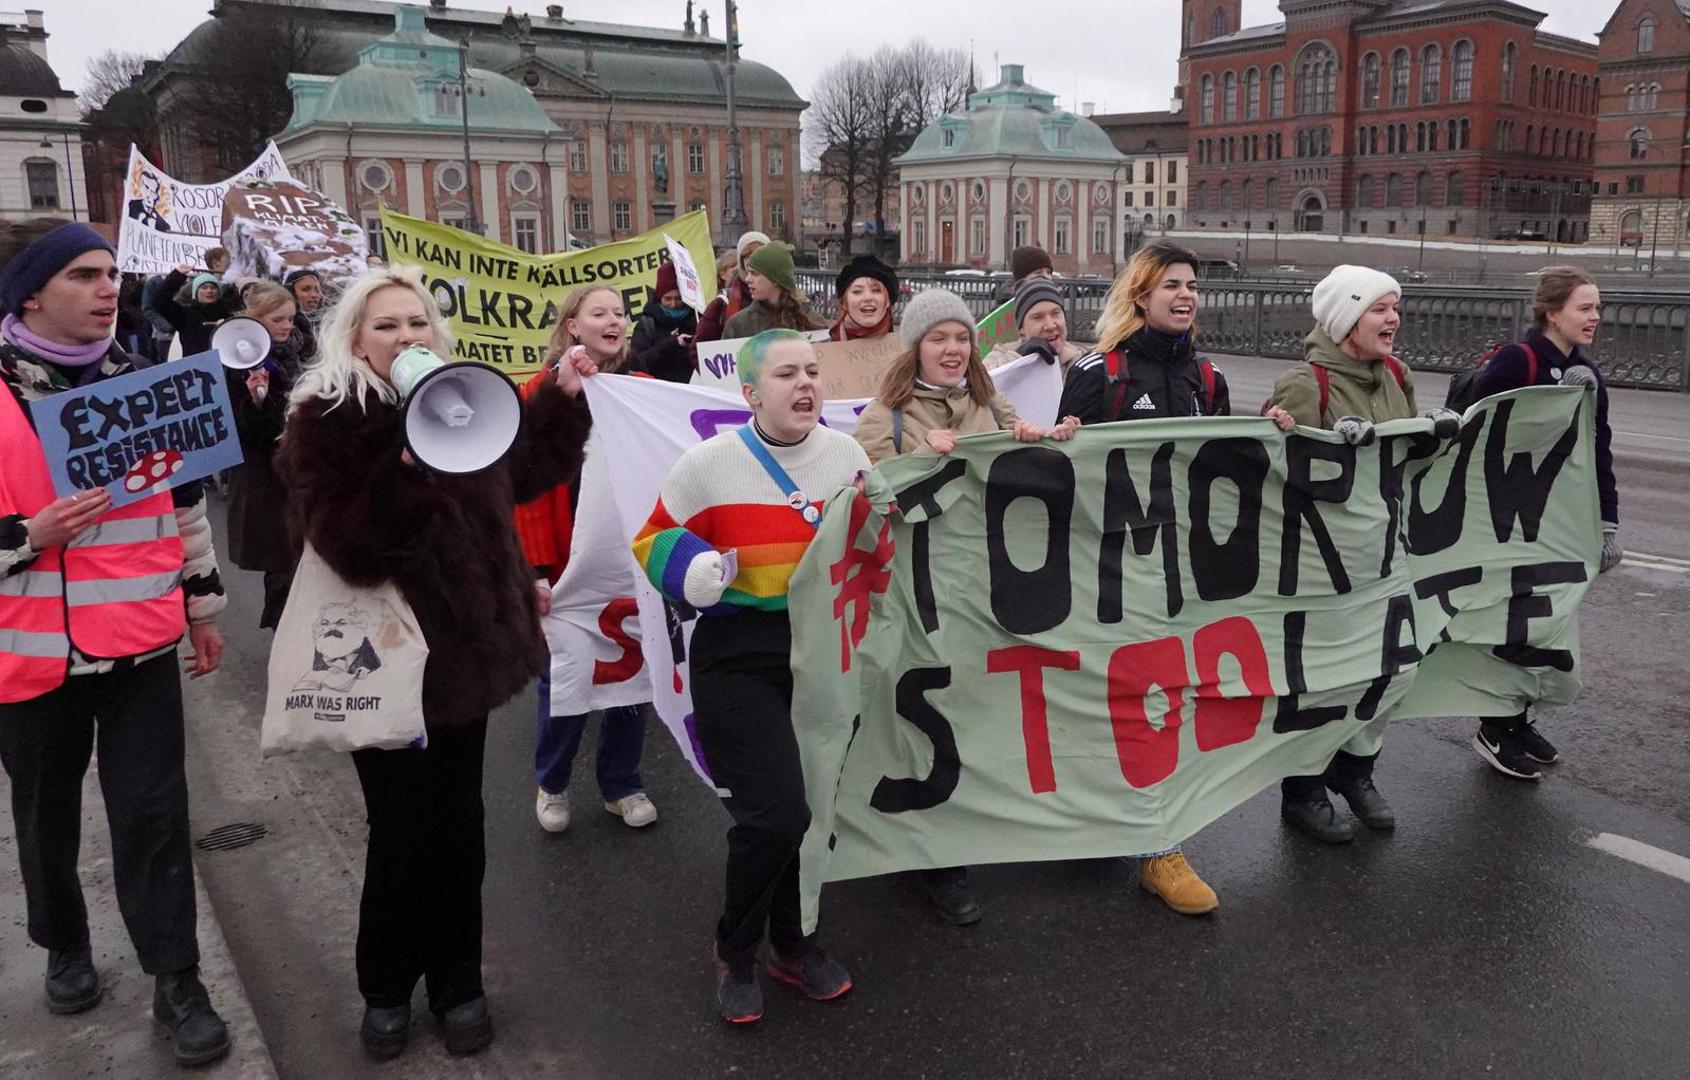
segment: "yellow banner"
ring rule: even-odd
[[[716,295],[715,257],[705,211],[697,210],[635,237],[585,250],[536,256],[459,229],[411,217],[383,208],[380,216],[389,260],[396,265],[417,267],[450,323],[456,340],[453,358],[491,364],[513,376],[540,368],[563,298],[580,285],[605,285],[619,292],[630,319],[639,317],[661,264],[669,259],[664,240],[665,233],[689,250],[708,297]]]

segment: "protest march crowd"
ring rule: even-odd
[[[425,737],[351,749],[370,824],[356,952],[363,1049],[380,1060],[405,1051],[419,977],[451,1054],[476,1053],[495,1036],[482,978],[483,762],[489,713],[537,680],[536,820],[551,833],[570,826],[570,771],[590,715],[551,715],[552,666],[540,624],[570,559],[592,420],[587,391],[604,379],[693,380],[701,342],[748,337],[737,357],[739,391],[751,418],[684,451],[631,543],[632,557],[666,603],[694,620],[689,655],[695,746],[729,814],[724,894],[713,937],[717,1008],[727,1022],[755,1022],[764,1011],[760,973],[821,1002],[853,989],[847,966],[822,948],[800,914],[800,847],[812,821],[794,722],[794,652],[788,588],[829,507],[878,466],[917,455],[942,460],[971,436],[1005,432],[1018,444],[1067,444],[1089,425],[1261,415],[1279,432],[1325,428],[1353,448],[1373,444],[1379,425],[1426,416],[1440,440],[1455,439],[1468,405],[1527,385],[1575,385],[1593,392],[1602,572],[1621,559],[1604,381],[1588,352],[1602,318],[1597,284],[1573,266],[1543,271],[1533,301],[1536,325],[1456,379],[1443,408],[1417,400],[1414,372],[1394,356],[1403,290],[1380,270],[1340,265],[1315,287],[1304,362],[1285,371],[1261,406],[1235,402],[1223,371],[1200,353],[1197,256],[1163,241],[1138,250],[1108,293],[1091,351],[1069,340],[1064,295],[1040,249],[1016,250],[1011,311],[1018,338],[985,352],[965,301],[940,288],[901,298],[895,269],[864,255],[837,274],[838,318],[818,319],[798,284],[790,248],[750,232],[718,261],[720,293],[698,310],[684,301],[674,262],[664,262],[634,319],[617,288],[588,284],[559,297],[546,360],[519,388],[521,423],[512,448],[490,469],[462,474],[433,468],[408,438],[397,371],[410,349],[452,356],[451,333],[436,298],[413,271],[372,258],[364,274],[332,282],[300,269],[279,282],[230,277],[224,252],[148,280],[120,275],[111,243],[87,226],[50,219],[3,225],[0,248],[0,670],[0,759],[9,778],[31,940],[48,951],[45,1006],[57,1014],[91,1010],[102,998],[77,871],[83,778],[95,745],[111,831],[116,896],[143,970],[156,979],[153,1009],[183,1065],[212,1061],[229,1051],[229,1035],[199,978],[178,642],[190,679],[219,668],[225,592],[202,480],[160,485],[121,505],[103,487],[57,492],[38,428],[39,402],[150,368],[205,351],[224,320],[245,314],[270,335],[264,362],[225,373],[241,461],[226,478],[228,561],[263,578],[262,625],[285,637],[309,575],[313,619],[326,581],[397,596],[428,649],[416,675]],[[1315,771],[1281,779],[1283,821],[1317,841],[1346,842],[1361,825],[1388,831],[1396,817],[1375,779],[1383,726],[1366,725]],[[601,711],[594,775],[605,810],[638,829],[659,815],[639,773],[649,707],[631,704]],[[827,425],[814,330],[837,342],[895,339],[897,351],[850,435]],[[1559,757],[1524,705],[1513,714],[1481,717],[1472,745],[1499,775],[1531,781]],[[1184,916],[1213,912],[1220,901],[1176,845],[1139,854],[1141,885]],[[351,687],[361,660],[350,602],[315,624],[314,686]],[[1023,417],[994,382],[994,372],[1032,355],[1062,374],[1054,424]],[[960,927],[983,918],[965,866],[919,871],[937,918]]]

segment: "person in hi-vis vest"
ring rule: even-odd
[[[46,1005],[55,1014],[79,1013],[100,1003],[104,987],[92,960],[87,914],[77,873],[83,779],[97,741],[117,900],[143,970],[155,977],[154,1016],[173,1038],[176,1060],[187,1066],[226,1055],[230,1037],[200,980],[184,754],[184,715],[176,646],[186,636],[190,678],[211,673],[219,664],[224,643],[213,619],[225,605],[200,484],[189,482],[118,508],[100,488],[59,498],[29,412],[30,402],[146,366],[113,343],[119,278],[111,244],[87,225],[40,218],[21,224],[0,223],[0,487],[0,760],[9,778],[30,939],[47,950]]]

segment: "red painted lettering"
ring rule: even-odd
[[[598,621],[599,628],[605,637],[622,649],[622,655],[612,662],[594,660],[592,681],[594,685],[624,682],[634,677],[642,668],[644,661],[640,644],[622,627],[626,619],[637,615],[637,603],[631,596],[613,600],[602,609]]]
[[[1265,698],[1274,695],[1268,659],[1258,631],[1250,619],[1238,615],[1203,627],[1196,632],[1193,642],[1198,678],[1194,716],[1197,749],[1204,752],[1247,741],[1254,735],[1260,722]],[[1220,660],[1223,655],[1232,655],[1240,665],[1244,684],[1252,696],[1228,698],[1222,696],[1220,686]]]
[[[1176,770],[1179,753],[1179,728],[1183,703],[1183,690],[1189,683],[1184,646],[1178,637],[1167,637],[1120,647],[1111,656],[1108,668],[1108,706],[1122,775],[1133,788],[1145,788],[1164,780]],[[1160,729],[1150,726],[1144,700],[1152,687],[1160,688],[1167,697],[1167,710]]]
[[[988,673],[1015,673],[1019,675],[1023,733],[1026,750],[1029,786],[1034,794],[1053,792],[1056,786],[1048,733],[1047,712],[1044,690],[1044,668],[1051,667],[1071,671],[1079,670],[1081,656],[1077,650],[1059,651],[1033,646],[1013,646],[988,652],[987,667]]]

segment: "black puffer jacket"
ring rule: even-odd
[[[1209,364],[1214,377],[1212,394],[1203,375],[1206,361],[1195,353],[1188,336],[1165,334],[1145,326],[1121,343],[1123,382],[1114,385],[1108,381],[1106,356],[1101,351],[1077,360],[1066,376],[1058,416],[1077,416],[1083,425],[1126,420],[1230,415],[1230,396],[1224,376]],[[1118,416],[1113,408],[1119,402]]]
[[[631,342],[631,370],[645,373],[662,380],[683,383],[689,381],[695,369],[696,353],[690,342],[684,346],[679,340],[680,335],[696,336],[699,317],[690,308],[686,309],[684,319],[673,321],[664,315],[661,305],[655,297],[650,298],[636,325]]]

